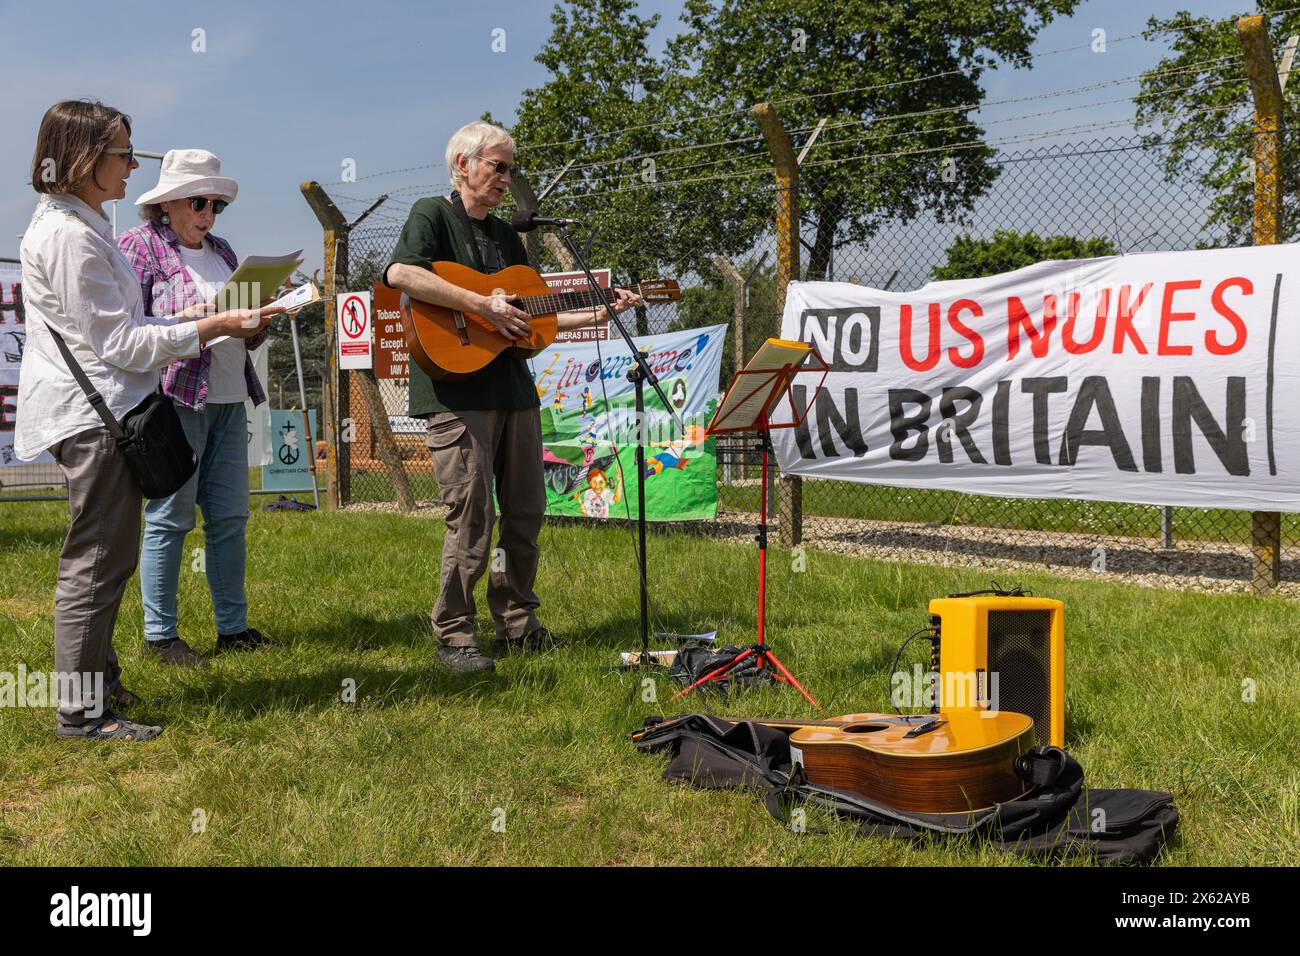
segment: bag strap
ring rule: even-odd
[[[120,446],[128,440],[120,424],[109,410],[103,397],[94,387],[73,355],[61,335],[46,322],[46,327],[55,340],[73,376],[86,395],[91,405],[103,420],[110,433]]]
[[[480,272],[487,274],[488,270],[462,199],[458,191],[452,191],[450,203],[461,224],[464,240],[474,264]],[[489,232],[488,237],[488,243],[492,246],[497,267],[495,271],[500,271],[504,266],[504,260],[495,240]]]

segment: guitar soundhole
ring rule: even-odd
[[[861,734],[878,732],[888,729],[890,725],[879,723],[864,723],[862,724],[854,724],[848,725],[842,728],[842,732],[852,734]]]

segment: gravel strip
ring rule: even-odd
[[[948,567],[955,566],[1002,572],[1047,572],[1072,579],[1095,580],[1177,590],[1194,590],[1215,593],[1253,594],[1249,581],[1250,546],[1225,542],[1179,541],[1173,549],[1164,549],[1159,539],[946,525],[942,526],[807,516],[804,525],[804,545],[818,549],[880,560]],[[715,522],[654,523],[658,527],[700,533],[752,547],[757,514],[723,511]],[[1300,598],[1300,563],[1288,548],[1283,550],[1282,581],[1272,593],[1291,599]],[[413,518],[443,517],[447,509],[436,501],[418,501]],[[395,502],[350,503],[347,512],[398,512]],[[582,518],[548,518],[557,522],[590,523]],[[775,544],[778,521],[768,523]]]

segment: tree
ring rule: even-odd
[[[984,70],[999,60],[1024,67],[1032,39],[1054,16],[1071,13],[1078,0],[1026,0],[1013,4],[997,0],[736,0],[687,0],[683,17],[687,30],[670,44],[674,74],[683,77],[675,108],[718,117],[709,128],[718,139],[734,139],[755,133],[746,108],[765,99],[774,103],[786,128],[804,139],[821,118],[828,121],[826,130],[801,170],[801,217],[815,231],[805,275],[824,279],[833,249],[846,244],[866,243],[885,222],[929,210],[941,221],[969,208],[998,175],[981,128],[966,115],[984,100],[978,81]],[[754,190],[754,178],[721,184],[719,191]],[[765,153],[761,141],[737,146],[761,161]]]
[[[978,278],[1016,270],[1042,261],[1080,259],[1114,255],[1118,251],[1109,239],[1102,237],[1085,239],[1064,235],[1041,237],[1032,232],[1021,233],[1011,230],[997,230],[989,240],[977,240],[967,235],[958,236],[946,250],[947,260],[945,264],[934,269],[933,277],[940,280]]]
[[[578,162],[548,199],[548,212],[587,219],[597,233],[592,249],[593,264],[613,267],[617,280],[631,282],[669,272],[683,273],[706,268],[713,253],[738,254],[745,251],[771,211],[740,195],[725,205],[700,193],[674,186],[675,150],[681,146],[684,136],[667,123],[680,109],[681,82],[648,52],[648,38],[660,17],[638,17],[635,0],[576,0],[556,6],[551,17],[554,31],[536,58],[552,75],[544,86],[524,91],[512,131],[517,141],[519,160],[539,190],[571,159]]]
[[[729,325],[722,357],[721,382],[725,385],[735,374],[734,327],[735,290],[711,264],[699,272],[700,283],[684,289],[674,320],[668,330],[672,332],[720,324]],[[749,299],[745,312],[746,340],[752,352],[756,346],[767,338],[779,335],[781,317],[776,306],[776,285],[775,266],[768,264],[755,273],[749,287]],[[756,264],[756,257],[735,264],[742,275],[748,275]]]
[[[1206,225],[1223,229],[1229,245],[1250,242],[1252,232],[1254,127],[1249,86],[1241,66],[1244,58],[1234,19],[1211,19],[1182,11],[1167,19],[1149,18],[1146,37],[1168,37],[1173,52],[1144,74],[1136,101],[1138,122],[1161,124],[1164,132],[1147,137],[1149,143],[1160,151],[1167,180],[1191,179],[1214,196]],[[1294,239],[1300,229],[1300,141],[1286,133],[1282,137],[1283,241]],[[1300,10],[1267,17],[1267,29],[1274,51],[1280,52],[1288,37],[1300,32]],[[1300,86],[1292,81],[1284,90],[1283,130],[1294,129],[1300,110]],[[1256,0],[1259,13],[1295,6],[1284,0]]]

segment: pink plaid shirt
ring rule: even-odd
[[[141,286],[145,314],[149,316],[170,316],[199,303],[197,288],[184,264],[179,251],[179,239],[170,227],[146,223],[120,234],[117,240],[119,249],[130,264]],[[212,351],[205,346],[198,357],[174,363],[162,370],[163,391],[182,407],[202,412],[205,408]],[[266,400],[265,392],[256,374],[251,356],[246,356],[245,377],[249,395],[256,407]],[[239,261],[227,241],[209,233],[207,238],[221,257],[234,270]],[[244,341],[249,350],[257,348],[266,338],[268,332],[264,331]]]

